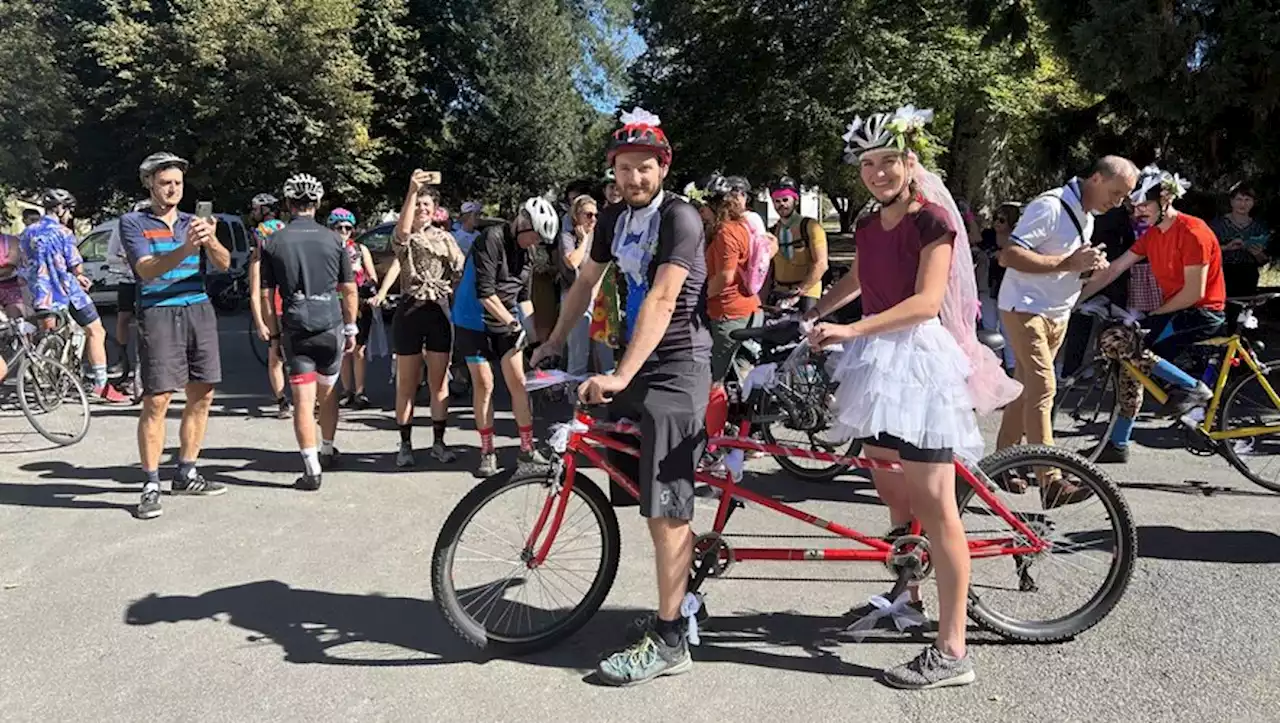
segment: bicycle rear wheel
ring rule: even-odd
[[[529,566],[553,525],[562,487],[545,468],[494,477],[473,488],[449,515],[437,540],[432,563],[433,596],[447,621],[465,639],[480,647],[508,654],[529,653],[552,646],[580,629],[599,609],[613,584],[619,561],[620,535],[614,511],[600,489],[583,475],[575,476],[552,547],[542,565]]]
[[[1070,639],[1099,623],[1122,598],[1135,567],[1138,541],[1129,508],[1114,482],[1092,464],[1067,451],[1047,446],[1012,447],[987,457],[979,465],[988,480],[979,479],[994,496],[994,505],[983,500],[970,485],[958,481],[957,496],[971,550],[972,568],[968,614],[980,627],[1008,638],[1026,642],[1058,642]],[[1028,539],[1000,511],[1004,510],[1050,546],[1039,553],[1015,555],[1004,551],[1027,545]],[[1052,507],[1062,488],[1050,482],[1055,477],[1089,491],[1091,496],[1074,504]],[[1010,474],[1026,478],[1028,470],[1034,470],[1034,482],[1041,486],[1019,496],[1003,492],[1001,480]]]
[[[50,358],[28,355],[23,359],[17,381],[17,392],[20,406],[24,415],[35,430],[49,441],[60,446],[67,446],[81,441],[88,431],[90,416],[87,394],[79,378],[62,364]]]
[[[1240,377],[1225,394],[1218,422],[1219,431],[1226,432],[1252,427],[1269,427],[1271,432],[1241,438],[1227,439],[1220,442],[1220,452],[1228,462],[1251,481],[1273,492],[1280,492],[1280,411],[1260,379],[1265,379],[1272,392],[1280,393],[1280,366],[1264,365],[1261,371],[1262,377],[1255,373]]]
[[[1118,401],[1117,392],[1120,368],[1116,363],[1095,361],[1084,366],[1074,374],[1060,381],[1053,403],[1051,420],[1055,446],[1072,451],[1093,462],[1100,456],[1103,444],[1110,436],[1115,424]]]

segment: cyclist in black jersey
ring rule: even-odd
[[[694,509],[694,473],[706,442],[705,415],[711,382],[710,363],[712,342],[706,312],[705,234],[699,213],[692,205],[661,189],[671,164],[671,148],[655,116],[640,109],[622,115],[623,127],[612,135],[608,155],[625,202],[607,207],[598,220],[589,259],[580,266],[577,280],[563,302],[561,316],[550,338],[533,355],[534,366],[555,355],[581,317],[605,271],[616,262],[626,294],[625,315],[626,350],[614,373],[590,377],[579,389],[580,398],[595,405],[611,399],[610,417],[638,420],[640,428],[640,459],[610,454],[610,462],[639,482],[641,514],[646,517],[654,545],[658,582],[658,614],[632,636],[635,642],[601,662],[597,673],[605,684],[624,685],[688,671],[691,665],[681,608],[692,558],[691,521]]]
[[[323,185],[311,175],[299,174],[286,181],[284,192],[293,220],[261,249],[262,293],[266,324],[273,338],[279,339],[296,406],[294,428],[304,462],[304,474],[295,483],[296,488],[309,491],[319,490],[322,470],[333,468],[339,455],[333,444],[339,414],[334,388],[340,373],[343,355],[354,350],[358,328],[356,323],[358,294],[349,257],[336,234],[314,220],[317,207],[323,195]],[[315,436],[315,408],[319,402],[322,447],[317,451]],[[278,287],[282,301],[282,314],[278,318],[271,300]]]

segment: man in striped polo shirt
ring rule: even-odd
[[[224,485],[204,479],[195,469],[205,432],[215,384],[221,381],[221,374],[216,314],[204,289],[204,269],[210,264],[223,271],[230,266],[230,252],[216,240],[216,223],[177,210],[182,198],[187,161],[169,153],[155,153],[144,160],[139,169],[141,181],[151,194],[151,208],[121,216],[120,231],[128,260],[137,278],[140,371],[144,396],[138,436],[141,461],[146,478],[137,516],[147,520],[161,515],[158,466],[165,443],[165,418],[173,392],[185,390],[186,402],[181,421],[179,462],[171,493],[208,496],[225,493]]]

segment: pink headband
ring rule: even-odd
[[[792,189],[780,189],[771,193],[771,197],[777,199],[788,197],[799,199],[798,193]]]

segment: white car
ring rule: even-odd
[[[115,308],[117,304],[117,291],[120,284],[126,282],[129,277],[126,261],[122,258],[111,258],[108,251],[113,245],[113,238],[119,235],[118,217],[104,222],[93,228],[77,245],[84,262],[84,272],[94,282],[89,293],[98,308]],[[229,271],[235,271],[247,265],[250,251],[248,232],[241,217],[231,214],[215,214],[218,221],[217,236],[222,244],[231,250],[231,265]]]

